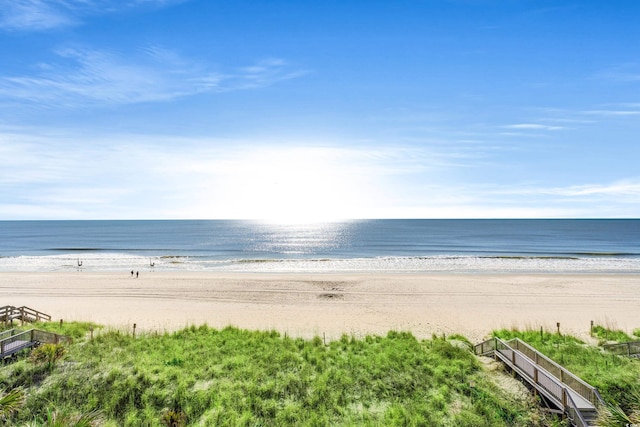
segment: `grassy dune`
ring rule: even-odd
[[[103,329],[84,323],[57,324],[53,323],[37,326],[75,337],[73,344],[65,346],[63,358],[49,366],[26,356],[0,369],[0,390],[24,389],[26,398],[22,406],[5,420],[7,425],[71,425],[82,414],[90,414],[95,425],[116,426],[219,426],[334,426],[420,426],[543,426],[563,424],[541,411],[532,396],[511,393],[496,380],[496,372],[488,372],[471,352],[469,343],[461,336],[419,340],[406,332],[390,332],[385,336],[368,336],[361,339],[345,336],[338,340],[326,343],[319,337],[309,340],[284,336],[274,331],[261,332],[227,328],[219,330],[205,326],[188,328],[174,333],[137,335]],[[599,351],[567,338],[559,342],[548,335],[541,340],[540,349],[600,388],[613,399],[619,398],[613,383],[631,387],[630,382],[639,378],[640,363],[603,356],[608,362],[592,372],[577,368]],[[574,349],[576,354],[587,354],[570,358],[565,349]],[[88,333],[90,327],[95,327],[93,340]],[[517,332],[498,331],[504,337]],[[68,421],[55,424],[55,419]],[[598,376],[606,380],[596,383]]]

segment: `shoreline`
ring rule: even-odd
[[[53,321],[89,321],[109,327],[130,329],[134,323],[140,331],[173,331],[187,326],[205,324],[217,328],[229,326],[255,330],[276,330],[289,336],[338,338],[344,334],[360,337],[367,335],[384,335],[391,330],[408,331],[418,338],[428,338],[435,334],[460,334],[477,343],[495,329],[508,328],[557,330],[558,321],[562,332],[588,340],[590,323],[629,332],[640,326],[640,274],[628,273],[427,273],[318,273],[188,272],[140,271],[139,279],[127,272],[75,271],[71,272],[0,272],[0,305],[27,306],[51,315]]]

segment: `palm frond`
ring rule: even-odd
[[[12,413],[20,408],[24,403],[26,399],[26,395],[23,390],[19,388],[16,388],[6,393],[0,391],[0,417],[4,418],[8,416]]]

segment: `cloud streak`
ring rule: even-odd
[[[8,100],[60,107],[79,107],[98,104],[115,105],[162,101],[203,93],[243,90],[267,86],[277,82],[302,76],[306,72],[294,68],[281,59],[269,59],[236,69],[219,71],[210,69],[170,51],[158,48],[146,49],[133,60],[117,53],[88,49],[68,48],[55,51],[60,62],[40,64],[40,72],[31,76],[0,76],[0,97]]]
[[[636,110],[628,109],[625,110],[621,109],[611,109],[607,110],[593,110],[585,111],[585,114],[589,115],[609,117],[616,117],[635,116],[640,115],[640,110]]]
[[[640,68],[637,63],[628,63],[626,64],[622,64],[605,70],[598,74],[598,77],[602,79],[619,83],[634,83],[640,81]]]
[[[539,191],[539,193],[573,197],[606,196],[617,197],[629,197],[636,198],[640,203],[640,181],[625,180],[605,185],[585,185],[573,186],[562,188],[553,188]]]
[[[622,201],[640,203],[640,180],[630,178],[609,183],[601,184],[588,184],[574,185],[562,187],[545,187],[515,186],[495,189],[490,192],[500,195],[519,196],[525,197],[536,196],[541,197],[548,196],[577,201],[582,200],[607,199],[614,205]]]
[[[70,25],[74,23],[75,19],[63,5],[59,3],[46,2],[42,0],[0,0],[0,28],[7,30],[46,30],[62,26]]]
[[[189,0],[133,0],[129,1],[115,0],[0,0],[0,29],[11,31],[45,31],[67,26],[80,24],[85,16],[111,13],[130,8],[146,6],[162,7]]]
[[[555,126],[539,124],[531,123],[520,123],[518,124],[506,125],[503,127],[507,129],[522,130],[532,130],[553,131],[565,129],[565,128],[561,126]]]

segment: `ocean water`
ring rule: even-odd
[[[358,220],[328,223],[302,224],[279,224],[248,221],[189,220],[150,221],[0,221],[0,271],[127,271],[131,270],[269,272],[393,272],[404,273],[427,272],[495,272],[640,273],[640,220],[630,219],[575,220]]]

